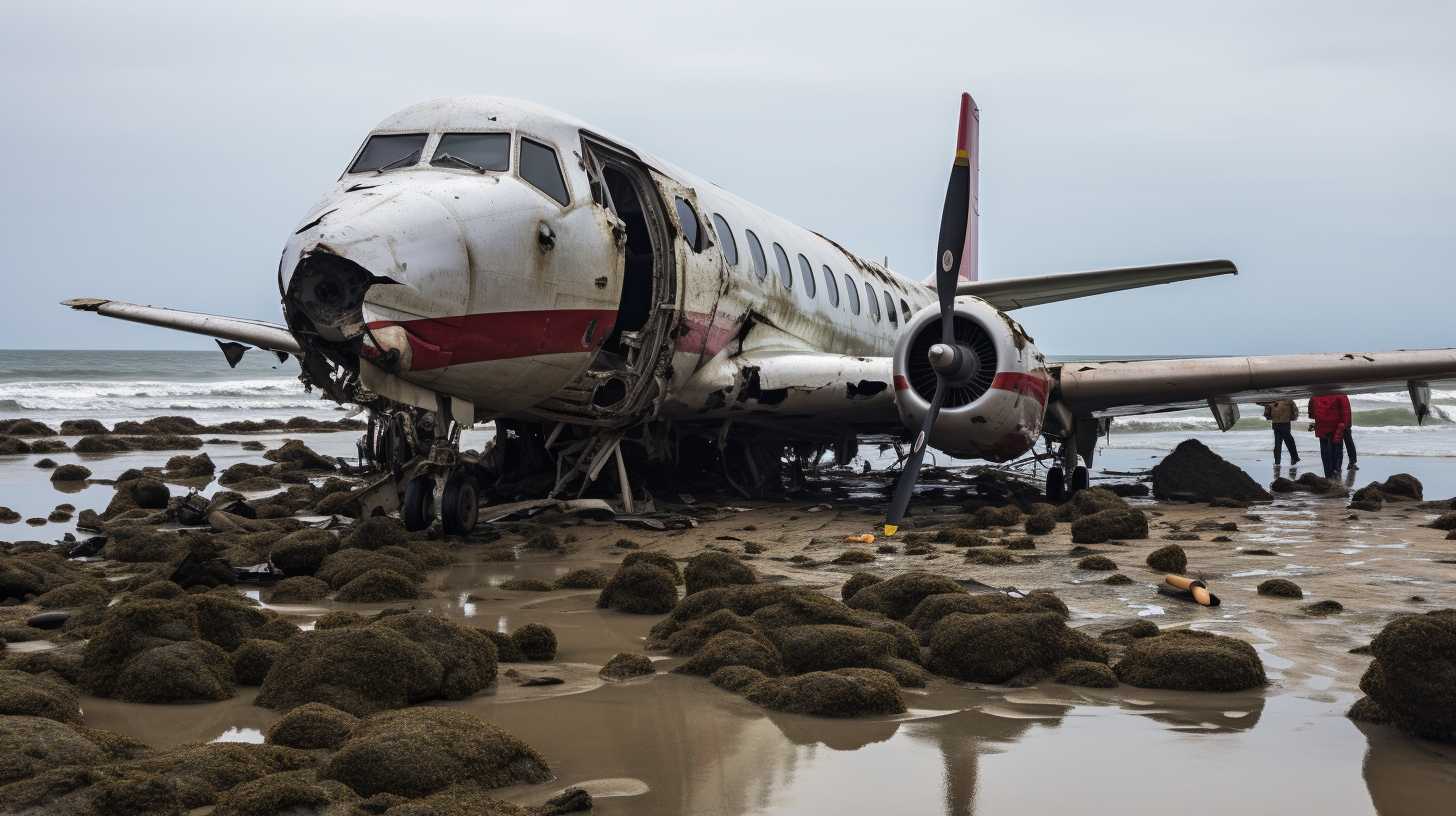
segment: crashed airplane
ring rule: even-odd
[[[1055,453],[1046,488],[1053,500],[1086,486],[1096,444],[1115,416],[1207,405],[1224,430],[1234,425],[1240,401],[1408,388],[1418,418],[1428,412],[1430,380],[1456,377],[1456,349],[1058,364],[1048,361],[1010,312],[1028,306],[1236,272],[1235,264],[1220,260],[1015,279],[980,280],[977,274],[979,111],[964,94],[933,275],[922,284],[567,116],[530,103],[491,97],[446,98],[417,104],[386,118],[368,136],[337,182],[288,239],[277,272],[285,325],[89,298],[65,301],[74,309],[215,337],[233,365],[250,346],[299,360],[302,381],[330,399],[366,408],[371,422],[359,449],[382,472],[367,491],[370,511],[399,511],[408,528],[466,532],[477,523],[482,489],[535,471],[553,496],[578,495],[611,463],[626,510],[634,503],[628,467],[715,468],[745,494],[772,489],[792,467],[832,451],[845,462],[866,439],[912,442],[885,528],[891,534],[905,512],[927,446],[964,458],[1007,462],[1044,440]],[[461,428],[494,420],[496,437],[483,453],[460,452]]]

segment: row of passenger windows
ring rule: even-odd
[[[512,134],[499,132],[486,133],[447,133],[442,135],[429,162],[432,166],[470,169],[480,173],[510,171]],[[419,164],[428,136],[425,132],[408,134],[378,134],[370,136],[347,172],[351,174],[372,171],[378,173]],[[554,149],[544,143],[522,136],[520,142],[519,172],[522,179],[562,205],[569,204],[569,193]]]
[[[843,289],[849,310],[856,315],[862,314],[862,305],[867,305],[870,318],[877,323],[886,317],[892,326],[897,326],[902,318],[907,321],[913,316],[910,306],[903,298],[898,301],[898,314],[895,300],[889,291],[878,293],[868,281],[863,284],[864,298],[862,303],[859,287],[853,277],[846,273],[843,277]],[[687,201],[678,196],[675,205],[686,243],[695,251],[701,251],[706,245],[696,213]],[[725,259],[731,266],[738,267],[740,259],[738,245],[732,227],[721,214],[712,213],[712,226]],[[769,272],[768,260],[761,241],[751,229],[746,229],[745,234],[755,276],[761,283],[767,279]],[[777,277],[783,288],[791,290],[794,284],[794,266],[783,246],[774,241],[772,248]],[[818,287],[811,262],[802,254],[797,254],[798,278],[806,295],[811,299],[816,298]],[[824,293],[831,306],[840,307],[841,290],[837,274],[827,265],[821,265],[821,271]],[[883,314],[881,308],[881,296],[884,304]]]

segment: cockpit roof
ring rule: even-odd
[[[457,96],[436,98],[409,106],[387,117],[374,128],[374,132],[466,131],[518,130],[550,139],[560,145],[574,144],[577,140],[577,133],[585,124],[568,115],[532,102],[497,96]]]

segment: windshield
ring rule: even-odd
[[[369,137],[359,155],[349,169],[348,173],[358,173],[372,171],[379,171],[417,164],[428,134],[380,134]]]
[[[489,171],[503,172],[509,170],[511,138],[509,133],[448,133],[441,136],[431,161],[431,165],[446,167],[464,167],[482,172]]]

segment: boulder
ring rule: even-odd
[[[895,637],[883,632],[839,624],[795,625],[771,631],[767,634],[782,659],[784,669],[791,674],[855,667],[879,667],[898,654]]]
[[[1411,734],[1424,738],[1456,744],[1456,609],[1442,609],[1419,615],[1404,615],[1391,620],[1369,644],[1373,659],[1360,681],[1360,687],[1393,724]]]
[[[284,648],[284,644],[280,641],[257,639],[249,639],[242,642],[230,657],[234,681],[239,685],[250,686],[261,686],[274,661]]]
[[[655,674],[653,663],[646,655],[625,652],[614,655],[599,672],[599,676],[604,679],[614,681],[621,681],[642,676],[647,676]]]
[[[861,589],[845,602],[852,608],[879,613],[899,621],[910,615],[921,601],[932,595],[951,593],[962,593],[966,591],[959,583],[945,576],[926,572],[909,572],[888,579]]]
[[[1117,567],[1116,563],[1106,556],[1098,555],[1091,555],[1083,558],[1078,561],[1077,566],[1080,569],[1094,571],[1115,571]]]
[[[317,762],[309,753],[281,746],[233,742],[184,745],[150,754],[127,763],[127,770],[161,776],[172,787],[185,810],[215,804],[220,795],[245,783],[276,773],[312,768]]]
[[[269,727],[265,736],[267,743],[302,749],[335,749],[343,743],[360,719],[351,714],[321,703],[307,703],[291,709]]]
[[[597,601],[597,606],[635,614],[663,614],[673,610],[678,598],[673,576],[662,568],[648,563],[636,563],[619,569],[603,589]]]
[[[841,587],[841,599],[846,602],[861,589],[882,582],[882,578],[870,573],[860,572],[851,576]]]
[[[1169,544],[1155,550],[1147,556],[1146,563],[1150,569],[1160,572],[1178,574],[1183,574],[1187,568],[1187,555],[1183,548],[1176,544]]]
[[[1142,511],[1130,509],[1125,510],[1111,509],[1082,516],[1071,523],[1072,542],[1084,544],[1099,543],[1116,540],[1144,539],[1148,537],[1148,523],[1146,515]]]
[[[725,586],[757,583],[757,577],[751,568],[737,557],[728,553],[713,551],[706,551],[692,558],[683,570],[683,574],[688,595],[708,589]]]
[[[232,667],[227,654],[214,644],[199,640],[190,640],[148,648],[128,660],[112,686],[112,695],[127,702],[158,703],[215,701],[231,698],[234,692]]]
[[[555,658],[557,647],[557,639],[555,634],[550,628],[538,623],[527,623],[513,631],[510,637],[524,658],[530,661],[549,661]]]
[[[1181,443],[1152,470],[1152,492],[1157,499],[1208,502],[1220,497],[1248,501],[1269,501],[1272,496],[1241,469],[1216,454],[1197,439],[1188,439]]]
[[[107,427],[99,421],[94,419],[73,419],[63,421],[60,425],[60,435],[72,436],[103,435],[109,433]]]
[[[268,600],[273,604],[301,604],[314,602],[326,598],[331,590],[327,583],[317,578],[306,576],[299,576],[284,579],[275,585]]]
[[[708,676],[724,666],[746,666],[767,674],[777,675],[782,672],[781,658],[774,646],[759,636],[731,630],[717,633],[708,639],[688,660],[673,671],[680,673]]]
[[[1266,682],[1264,667],[1255,649],[1243,640],[1192,630],[1172,630],[1156,636],[1133,640],[1114,669],[1120,681],[1136,687],[1192,691],[1237,691],[1264,686]]]
[[[420,612],[384,616],[369,628],[392,630],[404,636],[411,642],[424,648],[441,667],[440,684],[432,696],[444,699],[463,699],[495,684],[497,672],[497,651],[490,637],[481,630],[455,623],[439,616]],[[517,643],[526,642],[532,646],[534,654],[541,654],[545,647],[544,638],[536,629],[530,629]],[[543,626],[547,635],[551,636],[552,652],[554,656],[554,634]]]
[[[1333,600],[1324,600],[1302,606],[1301,609],[1305,614],[1316,617],[1323,617],[1340,613],[1344,611],[1343,605],[1337,601]]]
[[[905,623],[921,641],[927,641],[935,624],[948,615],[955,613],[977,615],[994,613],[1017,614],[1035,614],[1051,612],[1065,619],[1070,616],[1070,612],[1064,603],[1051,592],[1038,589],[1019,599],[999,592],[973,594],[962,592],[929,596],[919,603],[911,614],[905,619]]]
[[[8,669],[0,669],[0,715],[19,715],[43,717],[65,723],[79,724],[81,720],[78,694],[70,685],[57,678]]]
[[[91,477],[92,473],[90,469],[78,464],[69,463],[55,467],[50,476],[51,482],[82,482]]]
[[[428,795],[457,784],[471,784],[484,789],[548,782],[553,777],[543,758],[535,750],[503,730],[465,711],[425,707],[377,714],[358,723],[320,773],[323,778],[339,780],[363,796],[385,793],[414,797]]]
[[[185,600],[125,599],[108,609],[98,631],[87,641],[83,649],[79,678],[80,685],[92,694],[105,697],[113,695],[117,679],[132,658],[148,649],[198,639],[197,611]]]
[[[554,589],[553,584],[538,578],[511,578],[501,583],[497,588],[507,591],[548,592]]]
[[[338,602],[371,603],[415,599],[422,596],[421,591],[414,580],[407,575],[387,569],[372,569],[361,574],[341,587],[335,597]]]
[[[1047,673],[1064,660],[1077,659],[1107,662],[1106,648],[1066,626],[1061,616],[1054,613],[1021,614],[993,613],[974,615],[954,612],[942,619],[931,629],[929,669],[937,673],[973,682],[1004,684],[1026,675]]]
[[[358,716],[438,698],[445,669],[425,647],[399,632],[384,626],[349,626],[301,633],[289,640],[266,677],[256,699],[256,705],[283,711],[308,702],[321,702]]]
[[[56,587],[44,593],[35,600],[42,609],[71,608],[102,606],[110,599],[110,593],[105,585],[92,581],[76,581]]]
[[[1380,490],[1387,500],[1423,500],[1423,485],[1417,478],[1409,474],[1402,473],[1393,475],[1380,484]]]
[[[269,620],[268,615],[236,593],[225,590],[191,595],[185,600],[195,609],[199,637],[228,651],[235,649]]]
[[[416,582],[423,581],[423,572],[416,561],[406,560],[396,555],[383,552],[372,552],[355,549],[345,549],[327,556],[315,575],[335,589],[339,589],[361,575],[372,570],[386,570],[403,575]]]
[[[1113,670],[1107,664],[1084,660],[1064,660],[1055,667],[1054,676],[1055,682],[1066,685],[1094,688],[1112,688],[1118,686],[1118,680]]]
[[[554,588],[561,589],[603,589],[609,579],[604,570],[585,568],[573,570],[556,579],[553,584]]]
[[[263,453],[264,458],[270,461],[290,466],[295,469],[318,471],[330,471],[335,470],[335,464],[333,460],[315,452],[300,440],[287,440],[281,447]]]
[[[1258,594],[1267,596],[1298,599],[1304,597],[1301,588],[1290,580],[1279,578],[1273,578],[1261,582],[1257,587]]]
[[[269,775],[237,785],[219,796],[211,816],[274,816],[278,814],[317,814],[331,802],[329,791],[317,783],[313,771],[288,771]]]
[[[286,535],[273,545],[268,559],[287,576],[312,576],[318,571],[330,549],[337,546],[337,541],[331,533],[310,528],[297,531]]]
[[[408,541],[408,535],[401,523],[396,519],[380,516],[362,520],[355,524],[339,541],[340,547],[368,550],[378,550],[385,547],[405,545]]]
[[[1056,528],[1057,518],[1054,511],[1049,510],[1044,512],[1040,512],[1027,516],[1023,528],[1028,535],[1040,535],[1050,533]]]
[[[182,454],[169,458],[165,464],[164,470],[167,476],[176,479],[210,478],[215,471],[215,465],[206,452],[191,456]]]
[[[48,770],[65,766],[83,766],[99,764],[107,758],[101,747],[87,737],[79,730],[50,718],[35,716],[14,715],[0,717],[0,786],[31,777]]]
[[[821,717],[849,717],[898,714],[906,710],[898,683],[893,675],[882,670],[865,668],[850,668],[824,672],[812,672],[791,677],[754,679],[745,672],[723,677],[723,686],[740,685],[745,697],[756,704],[775,710]]]
[[[15,456],[27,454],[31,453],[31,446],[23,440],[13,436],[5,435],[0,435],[0,455]]]

